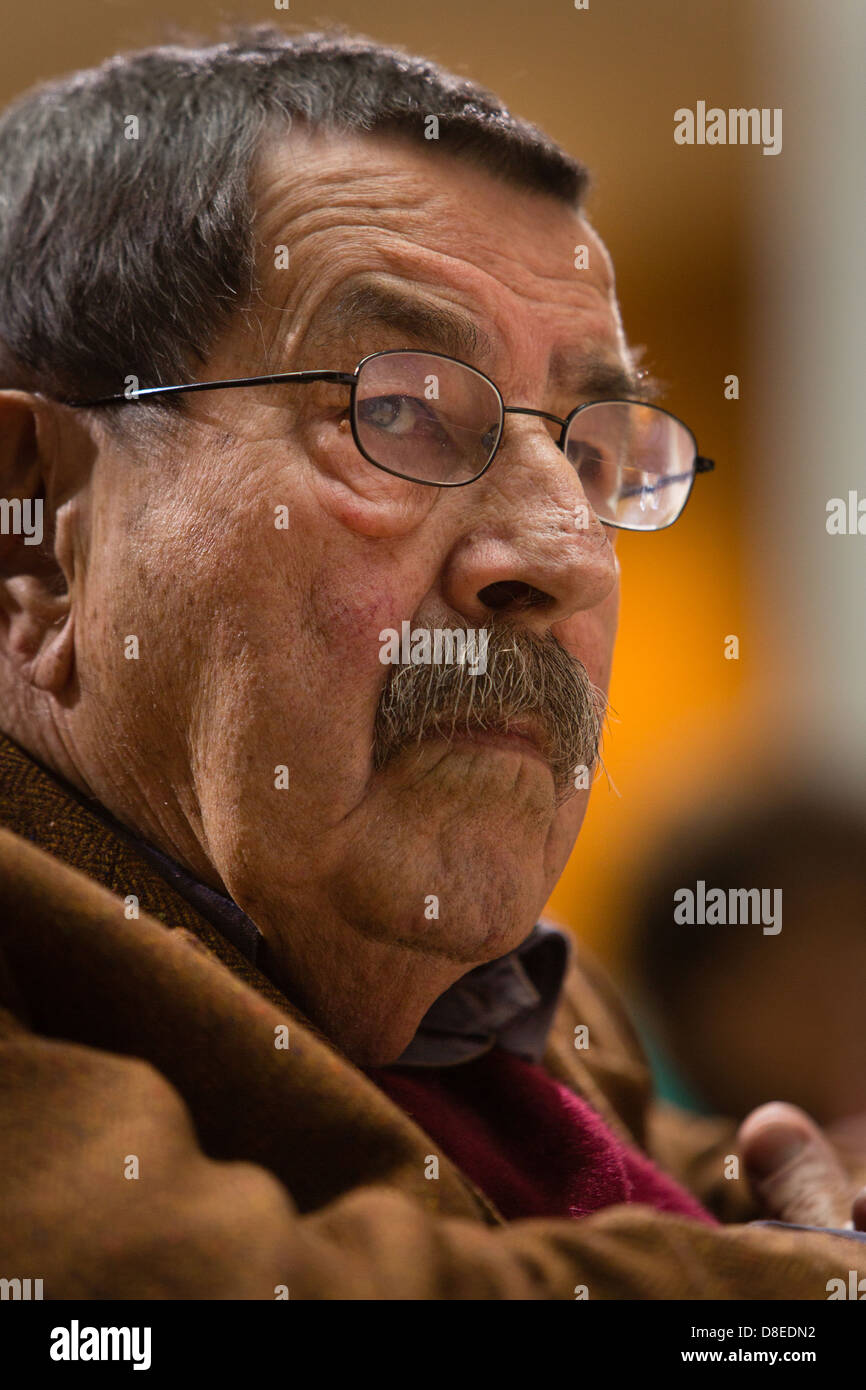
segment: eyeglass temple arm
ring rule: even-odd
[[[692,469],[685,473],[660,476],[657,482],[651,485],[641,483],[627,489],[621,494],[623,497],[636,496],[650,492],[654,492],[676,483],[684,481],[692,476]],[[715,465],[713,460],[697,456],[693,472],[696,474],[712,471]]]
[[[350,385],[357,379],[354,374],[332,371],[301,371],[295,372],[176,385],[139,388],[122,393],[89,400],[66,402],[70,406],[76,408],[93,407],[111,404],[133,403],[146,397],[197,392],[262,384],[301,383],[320,381]]]

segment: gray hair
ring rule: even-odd
[[[0,384],[71,399],[123,391],[125,374],[135,372],[141,386],[191,381],[218,333],[256,292],[251,179],[264,134],[302,121],[310,129],[357,131],[398,130],[422,142],[428,116],[439,118],[440,145],[506,179],[578,205],[587,185],[587,171],[535,127],[511,115],[494,95],[426,60],[341,32],[288,35],[272,27],[235,31],[230,41],[206,47],[167,46],[121,56],[28,93],[0,118]],[[137,138],[125,138],[129,117],[137,118]]]

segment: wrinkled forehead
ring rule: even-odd
[[[500,177],[468,159],[394,135],[292,135],[266,146],[259,159],[253,189],[257,212],[256,233],[262,298],[270,317],[262,328],[267,348],[281,357],[303,344],[331,341],[341,321],[351,330],[346,304],[368,308],[376,297],[363,292],[379,285],[387,293],[378,297],[385,323],[389,322],[388,290],[393,304],[394,327],[411,326],[412,301],[470,320],[469,337],[461,343],[457,333],[454,355],[471,359],[472,323],[478,343],[515,342],[579,351],[583,347],[622,360],[626,357],[609,255],[582,212],[559,198]],[[399,312],[401,293],[408,300],[406,317]]]

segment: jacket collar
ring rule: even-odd
[[[231,898],[195,880],[183,868],[120,824],[94,798],[88,798],[47,769],[7,737],[0,733],[0,822],[127,899],[135,897],[136,907],[172,927],[180,927],[199,940],[241,979],[317,1033],[315,1026],[296,1008],[271,978],[266,941],[255,924]],[[542,1061],[569,963],[570,943],[565,934],[542,920],[515,950],[464,975],[431,1006],[406,1050],[394,1065],[428,1067],[455,1065],[480,1056],[497,1044],[532,1062]]]

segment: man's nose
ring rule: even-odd
[[[618,570],[614,551],[607,533],[590,507],[576,472],[541,420],[508,414],[502,443],[488,471],[476,482],[451,494],[460,522],[460,537],[450,554],[444,579],[444,599],[471,621],[484,622],[493,611],[520,617],[522,622],[541,631],[579,611],[596,607],[616,588]]]

